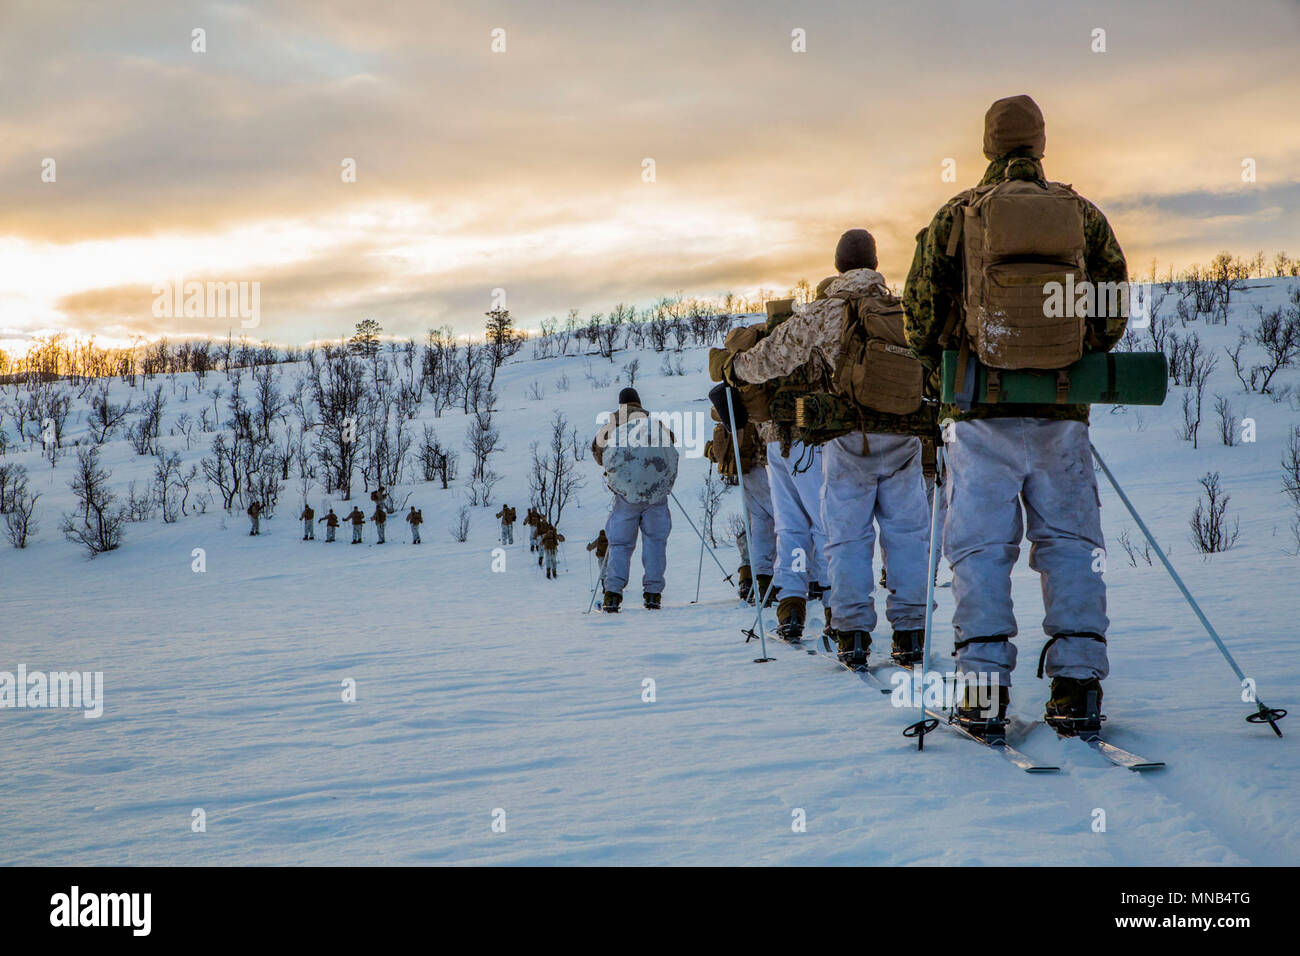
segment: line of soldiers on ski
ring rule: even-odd
[[[1100,728],[1101,680],[1108,677],[1106,591],[1095,557],[1105,551],[1088,432],[1089,406],[1070,402],[1069,367],[1086,353],[1111,351],[1125,332],[1125,309],[1107,309],[1100,301],[1080,315],[1052,316],[1043,302],[1050,284],[1127,283],[1125,256],[1102,212],[1070,187],[1047,180],[1041,163],[1046,141],[1042,114],[1030,96],[998,99],[985,114],[984,153],[990,162],[979,184],[948,201],[920,233],[901,299],[890,294],[870,231],[852,228],[838,240],[834,274],[818,284],[815,301],[798,306],[790,299],[767,303],[767,321],[730,332],[723,348],[709,354],[716,429],[709,453],[722,472],[743,486],[748,525],[742,542],[741,595],[777,605],[778,636],[795,641],[803,635],[809,601],[820,601],[840,660],[854,669],[867,666],[878,627],[872,562],[878,534],[883,557],[890,658],[907,666],[920,659],[926,618],[932,514],[953,576],[955,669],[960,680],[956,718],[976,734],[1002,735],[1017,650],[1010,575],[1027,534],[1031,568],[1041,575],[1046,640],[1036,670],[1052,680],[1045,718],[1064,734]],[[670,518],[655,472],[675,471],[675,458],[620,455],[614,467],[600,453],[631,423],[647,415],[633,389],[622,391],[618,410],[592,443],[613,495],[602,611],[618,611],[638,530],[643,536],[646,606],[659,606]],[[1018,369],[1055,371],[1055,403],[1003,404],[1002,377]],[[954,402],[940,407],[944,352],[955,356]],[[976,375],[986,376],[986,390],[975,394]]]
[[[566,540],[555,525],[550,522],[540,510],[530,506],[523,520],[524,526],[530,529],[529,552],[538,554],[538,566],[543,567],[547,579],[558,579],[558,557],[560,544]],[[500,523],[500,541],[503,546],[514,545],[514,528],[517,518],[517,510],[506,503],[495,515]],[[604,530],[601,530],[597,538],[587,545],[587,550],[595,552],[603,575],[607,544]]]
[[[340,518],[331,506],[323,517],[316,519],[314,510],[309,504],[305,504],[299,518],[302,523],[304,541],[315,540],[316,524],[325,524],[325,542],[330,543],[335,542],[337,530],[342,522],[350,523],[352,529],[351,544],[363,544],[363,528],[367,521],[365,513],[355,505],[350,513]],[[376,508],[369,518],[376,531],[377,544],[385,544],[388,516],[386,489],[381,486],[369,495]],[[411,544],[421,544],[420,527],[424,521],[422,511],[412,505],[403,520],[409,525]],[[254,499],[246,511],[250,519],[250,536],[260,535],[260,516],[263,510],[261,503]]]

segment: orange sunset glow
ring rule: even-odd
[[[260,283],[261,321],[250,337],[288,343],[339,335],[362,318],[376,318],[390,335],[417,336],[435,325],[477,334],[498,287],[522,328],[552,316],[645,304],[674,293],[705,297],[784,289],[829,273],[835,240],[846,227],[867,226],[878,236],[882,272],[901,285],[917,233],[940,203],[980,177],[982,113],[995,97],[1027,92],[1046,114],[1048,176],[1074,184],[1107,213],[1135,274],[1206,261],[1218,251],[1300,254],[1300,125],[1296,121],[1300,8],[1294,3],[1087,3],[1040,15],[1037,3],[914,2],[544,3],[272,2],[5,3],[0,14],[0,169],[7,200],[0,209],[0,348],[20,354],[35,337],[61,332],[110,344],[157,337],[225,336],[228,320],[154,314],[155,285],[186,279]]]

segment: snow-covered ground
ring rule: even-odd
[[[588,483],[560,524],[568,539],[558,581],[544,579],[519,532],[502,571],[493,571],[497,502],[527,508],[527,450],[559,408],[588,440],[621,383],[593,389],[584,372],[611,377],[640,353],[639,390],[647,407],[707,415],[705,352],[685,353],[686,376],[661,377],[654,352],[531,360],[527,348],[499,373],[502,480],[490,509],[474,509],[469,541],[457,544],[448,531],[463,500],[463,477],[449,490],[416,481],[397,490],[425,511],[424,545],[413,548],[397,515],[381,548],[366,525],[366,547],[301,540],[296,483],[285,486],[278,514],[251,538],[244,515],[209,514],[129,525],[122,549],[91,561],[58,533],[58,513],[71,508],[72,453],[52,468],[33,450],[6,457],[29,467],[43,526],[26,552],[0,547],[0,669],[103,671],[104,716],[86,720],[77,710],[0,710],[6,778],[0,798],[0,862],[23,864],[409,864],[436,863],[739,864],[1293,864],[1300,860],[1300,766],[1294,740],[1245,723],[1238,684],[1159,565],[1131,567],[1118,546],[1120,531],[1138,532],[1111,489],[1101,487],[1109,560],[1112,675],[1105,694],[1111,739],[1170,765],[1140,777],[1039,729],[1023,748],[1062,767],[1059,776],[1027,776],[983,749],[945,733],[932,734],[922,754],[899,732],[916,718],[821,657],[770,642],[774,663],[758,665],[739,631],[753,619],[706,558],[700,603],[693,604],[699,541],[676,510],[664,611],[640,609],[637,560],[625,614],[585,616],[594,568],[583,546],[602,526],[608,495],[589,456],[580,464]],[[1230,325],[1195,329],[1221,360],[1209,386],[1199,450],[1176,438],[1181,388],[1159,409],[1094,410],[1092,438],[1269,704],[1295,707],[1300,658],[1293,511],[1280,489],[1280,459],[1298,404],[1242,392],[1223,353],[1258,305],[1284,302],[1287,280],[1266,280],[1236,296]],[[1022,636],[1013,712],[1039,716],[1047,687],[1032,674],[1042,639],[1039,585],[1023,555],[1013,583]],[[1187,524],[1205,471],[1219,471],[1242,529],[1236,548],[1205,561],[1190,546]],[[1218,391],[1256,423],[1257,442],[1221,446],[1211,408]],[[153,466],[118,435],[103,453],[116,487],[146,483]],[[684,459],[676,494],[697,519],[704,460]],[[166,385],[168,421],[211,400],[184,390]],[[462,446],[466,418],[454,409],[433,420],[444,443]],[[951,591],[939,590],[938,659],[950,650]],[[86,435],[85,403],[73,410],[68,441]],[[184,451],[184,438],[164,432],[164,447]],[[344,680],[356,681],[357,701],[342,701]],[[206,571],[192,570],[194,548],[206,551]],[[195,808],[206,813],[206,833],[192,830]],[[318,486],[310,497],[320,516],[326,500]],[[197,463],[210,435],[184,455]],[[539,402],[525,394],[535,380],[546,393]],[[643,701],[645,680],[654,680],[655,701]],[[722,515],[740,508],[732,489]],[[1274,384],[1300,384],[1292,370]],[[731,570],[734,547],[718,551]],[[807,832],[791,827],[802,809]]]

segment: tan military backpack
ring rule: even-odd
[[[925,370],[907,344],[904,329],[904,313],[899,298],[888,294],[855,295],[846,299],[841,351],[834,373],[835,391],[857,405],[874,411],[900,415],[912,414],[921,406]]]
[[[1063,369],[1078,360],[1084,352],[1086,316],[1047,316],[1048,283],[1076,285],[1086,280],[1084,202],[1069,185],[1031,180],[1007,179],[972,191],[954,222],[947,252],[955,256],[957,240],[964,235],[964,318],[966,338],[982,364],[993,369]]]

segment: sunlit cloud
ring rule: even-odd
[[[363,317],[377,317],[392,334],[417,335],[438,324],[473,333],[499,287],[522,326],[552,315],[650,303],[662,295],[773,292],[828,273],[838,233],[862,225],[877,233],[884,273],[901,284],[916,235],[942,201],[979,178],[982,112],[996,96],[1030,91],[1048,118],[1048,175],[1072,183],[1109,213],[1134,269],[1145,271],[1152,257],[1184,266],[1218,252],[1299,251],[1300,125],[1290,121],[1300,88],[1292,63],[1300,25],[1293,3],[1259,3],[1247,15],[1215,3],[1097,3],[1030,18],[1011,0],[974,5],[953,0],[868,8],[857,2],[614,5],[576,0],[551,4],[380,2],[361,8],[341,0],[179,4],[158,1],[119,7],[48,3],[7,10],[0,38],[0,179],[0,348],[56,331],[110,338],[227,334],[228,321],[154,317],[153,284],[184,279],[260,282],[263,320],[246,334],[279,342],[339,335]],[[1107,29],[1107,52],[1093,53],[1089,39],[1098,25]],[[492,28],[507,29],[507,53],[490,52]],[[808,52],[790,51],[793,28],[806,30]],[[207,53],[191,52],[193,28],[206,29]],[[57,182],[41,181],[43,159],[57,161]],[[1256,183],[1241,182],[1243,158],[1259,170]],[[343,161],[356,161],[356,183],[341,179]],[[956,162],[957,182],[940,178],[944,160]],[[643,181],[644,159],[654,159],[654,181]]]

